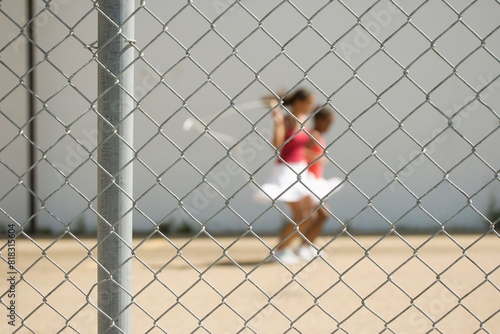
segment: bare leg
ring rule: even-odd
[[[295,230],[296,226],[300,224],[299,228],[302,232],[305,226],[307,227],[310,223],[311,217],[308,217],[305,221],[304,218],[308,215],[304,212],[310,212],[310,204],[311,200],[310,197],[306,197],[301,200],[296,202],[292,202],[288,203],[292,211],[292,218],[295,224],[289,223],[284,226],[282,231],[280,235],[280,242],[282,242],[278,247],[279,251],[289,246],[290,244],[298,235]]]
[[[311,197],[307,197],[302,200],[302,219],[304,220],[300,226],[300,230],[302,234],[301,236],[303,240],[302,241],[303,243],[307,243],[306,239],[308,231],[312,229],[318,219],[317,209],[317,205],[313,201]]]
[[[320,234],[328,218],[328,212],[325,207],[321,206],[316,210],[316,215],[314,220],[304,234],[305,234],[306,239],[303,240],[302,244],[307,245],[314,242]]]

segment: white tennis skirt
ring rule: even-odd
[[[256,194],[257,199],[262,200],[273,200],[287,202],[295,202],[309,196],[316,202],[326,199],[327,197],[341,188],[340,184],[342,180],[338,178],[322,179],[324,178],[316,178],[312,173],[307,170],[307,164],[303,161],[298,163],[276,163],[268,180],[262,185],[260,190]]]

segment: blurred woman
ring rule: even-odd
[[[271,108],[274,122],[274,132],[272,143],[279,152],[278,157],[268,180],[261,188],[263,192],[259,197],[287,203],[291,210],[292,216],[291,222],[285,225],[280,235],[280,241],[274,253],[274,257],[284,264],[292,264],[297,262],[302,258],[309,260],[313,254],[312,250],[315,250],[307,236],[308,231],[317,232],[313,227],[318,217],[317,211],[319,202],[317,193],[327,193],[333,189],[327,184],[320,184],[313,174],[308,170],[308,158],[307,149],[314,137],[306,130],[305,123],[315,106],[314,96],[309,92],[303,89],[298,89],[290,95],[281,99],[288,112],[284,113],[280,107],[278,99],[267,99]],[[300,235],[299,230],[304,238],[302,245],[294,251],[290,246],[294,238]],[[316,250],[314,257],[318,255]]]

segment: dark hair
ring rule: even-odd
[[[297,101],[304,101],[308,99],[309,99],[312,94],[308,91],[306,89],[300,88],[288,95],[286,95],[282,98],[284,106],[288,106],[292,105]]]
[[[326,106],[322,107],[318,107],[318,108],[317,112],[313,115],[314,120],[325,119],[326,119],[333,116],[333,111],[330,107]]]

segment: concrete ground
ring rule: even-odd
[[[262,263],[270,251],[255,236],[239,239],[229,237],[217,238],[216,242],[208,238],[198,238],[190,242],[188,238],[174,238],[169,241],[163,238],[135,239],[136,255],[133,261],[133,280],[132,333],[329,333],[333,332],[344,333],[500,333],[500,301],[499,238],[494,235],[458,235],[452,237],[407,236],[404,241],[397,237],[361,236],[354,240],[349,237],[322,237],[318,245],[325,245],[326,260],[320,259],[286,268],[279,263]],[[23,276],[16,286],[16,309],[24,321],[16,320],[16,328],[7,324],[7,309],[0,323],[0,333],[96,333],[96,257],[95,240],[65,238],[55,242],[47,238],[34,241],[17,239],[17,265]],[[2,277],[2,303],[8,303],[6,278]],[[269,245],[274,245],[276,239],[267,237],[262,240]],[[8,275],[6,265],[3,261],[2,275]]]

